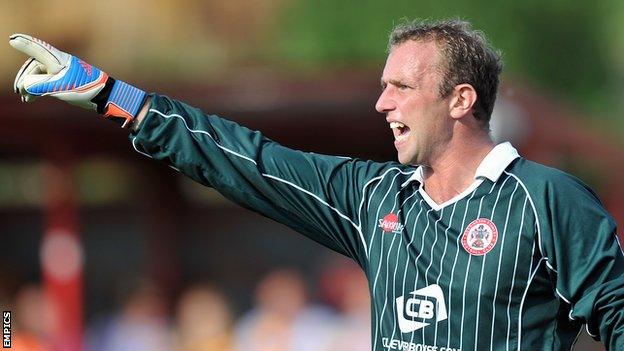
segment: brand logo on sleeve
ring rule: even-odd
[[[397,215],[393,213],[389,213],[382,218],[378,220],[379,224],[378,226],[385,232],[399,233],[403,230],[405,226],[399,222],[399,219]]]
[[[79,63],[90,78],[92,75],[92,73],[93,67],[89,64],[79,59],[78,61]]]
[[[414,291],[407,295],[396,298],[397,315],[399,327],[402,333],[408,333],[425,327],[435,322],[436,323],[448,319],[443,292],[440,286],[436,284],[432,284],[427,287]]]
[[[492,250],[497,242],[498,234],[497,228],[491,220],[484,218],[479,218],[470,223],[465,230],[461,239],[462,245],[466,251],[472,255],[480,256],[484,255]]]

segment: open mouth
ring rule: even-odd
[[[410,128],[400,122],[391,122],[390,124],[390,128],[392,129],[394,137],[395,137],[395,142],[400,142],[405,141],[408,137],[410,132]]]

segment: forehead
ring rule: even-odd
[[[403,77],[408,77],[415,78],[429,72],[435,72],[438,66],[439,58],[439,49],[437,45],[434,41],[419,41],[410,40],[397,45],[392,48],[388,56],[384,70],[383,76],[390,78],[399,75]]]

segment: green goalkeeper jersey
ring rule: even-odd
[[[435,203],[422,188],[422,169],[391,162],[382,163],[292,150],[268,139],[261,134],[166,97],[153,95],[149,111],[138,131],[131,134],[131,142],[138,152],[165,162],[196,181],[216,189],[234,202],[289,226],[312,239],[355,260],[367,275],[372,301],[372,350],[432,351],[505,350],[570,350],[583,327],[610,350],[624,350],[624,256],[618,243],[615,223],[589,188],[568,174],[523,159],[509,143],[497,145],[478,167],[473,184],[461,194],[442,204]]]

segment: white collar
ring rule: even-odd
[[[495,146],[485,157],[481,162],[476,171],[474,179],[477,180],[485,177],[495,183],[510,163],[517,158],[520,157],[516,149],[508,142],[504,142]],[[417,181],[422,184],[424,180],[424,166],[419,166],[408,180],[401,185],[403,188],[413,181]]]

